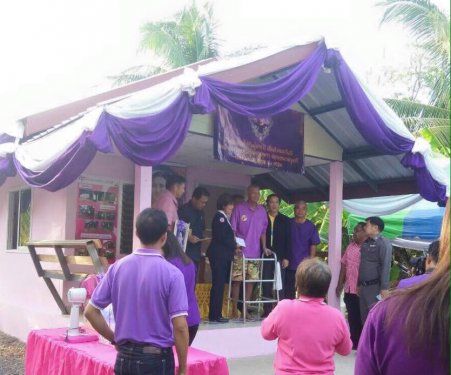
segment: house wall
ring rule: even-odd
[[[8,178],[0,188],[0,331],[10,334],[25,341],[30,329],[60,327],[68,325],[68,318],[62,315],[43,279],[38,277],[27,248],[16,250],[6,249],[7,243],[9,192],[27,186],[20,177]],[[77,208],[78,183],[75,182],[66,188],[56,192],[49,192],[42,189],[32,188],[31,205],[31,240],[73,239],[75,234],[75,223]],[[122,157],[114,155],[105,155],[99,153],[84,173],[84,177],[127,183],[134,183],[134,164]],[[65,295],[67,290],[73,284],[57,280],[53,280],[55,286],[61,295]]]

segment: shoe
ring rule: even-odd
[[[221,324],[228,323],[229,321],[229,320],[222,317],[215,319],[209,319],[209,322],[212,324]]]

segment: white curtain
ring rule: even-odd
[[[418,194],[410,194],[412,195],[393,196],[389,196],[370,198],[346,200],[343,201],[343,208],[352,214],[366,217],[371,216],[378,216],[389,215],[411,206],[416,203],[422,200],[422,197]]]
[[[74,143],[78,140],[84,131],[93,131],[96,127],[98,118],[102,112],[102,108],[96,108],[79,119],[70,124],[65,126],[60,129],[56,129],[48,134],[34,140],[31,140],[18,146],[15,152],[15,156],[22,166],[34,172],[41,172],[46,169],[55,161]]]
[[[172,104],[183,92],[187,92],[191,96],[195,94],[195,89],[202,84],[196,72],[189,68],[185,68],[183,74],[173,78],[168,81],[162,83],[140,91],[125,99],[105,107],[105,111],[117,117],[124,118],[132,118],[152,115],[160,112]]]

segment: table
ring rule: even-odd
[[[67,329],[61,328],[59,329],[44,329],[31,331],[27,340],[25,366],[25,374],[31,375],[114,375],[114,366],[116,355],[116,349],[111,345],[97,341],[77,344],[66,342],[64,336]],[[188,354],[188,374],[195,375],[230,375],[225,357],[220,356],[190,347]],[[176,368],[178,367],[177,356],[175,355]]]

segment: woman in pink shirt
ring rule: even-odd
[[[315,258],[304,260],[298,267],[296,273],[296,287],[299,298],[292,300],[282,300],[262,323],[261,330],[263,338],[270,340],[278,339],[278,347],[274,363],[276,375],[289,374],[316,374],[333,375],[335,370],[334,357],[335,352],[341,355],[347,355],[351,353],[352,343],[349,330],[343,315],[339,310],[329,306],[324,302],[331,280],[331,270],[326,264]]]

